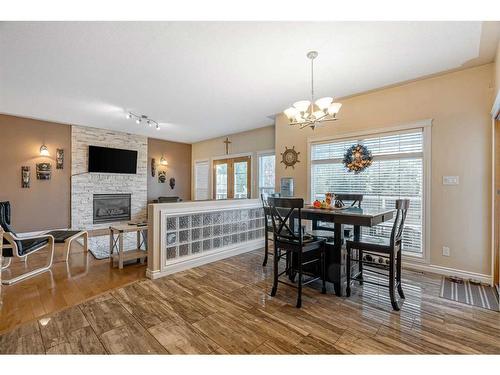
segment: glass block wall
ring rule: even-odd
[[[250,241],[264,238],[265,231],[264,226],[264,213],[262,208],[248,208],[246,209],[232,209],[202,212],[187,214],[166,215],[166,263],[178,260],[186,256],[194,256],[200,253],[220,250],[226,247],[244,243]]]

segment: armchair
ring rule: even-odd
[[[18,276],[6,280],[2,278],[2,284],[10,285],[32,277],[41,273],[47,271],[51,268],[53,262],[54,248],[54,236],[47,234],[26,237],[28,236],[19,237],[11,226],[11,208],[9,202],[0,202],[0,225],[4,231],[2,241],[2,254],[4,258],[9,258],[6,264],[1,266],[1,272],[10,266],[12,258],[16,257],[26,261],[27,256],[47,247],[49,248],[48,260],[46,265],[27,272]]]

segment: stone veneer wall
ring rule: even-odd
[[[72,155],[71,162],[72,166],[71,189],[71,228],[89,230],[107,228],[113,223],[93,224],[93,194],[113,193],[111,194],[126,193],[131,193],[131,220],[145,220],[147,212],[147,171],[148,137],[126,133],[88,127],[72,126]],[[137,174],[88,173],[88,145],[126,149],[138,151],[137,168]],[[109,238],[101,237],[99,243],[91,240],[89,246],[109,246]]]

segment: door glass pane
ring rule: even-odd
[[[259,157],[259,186],[260,194],[264,193],[271,194],[275,192],[275,155],[264,155]]]
[[[242,162],[234,162],[234,198],[238,199],[241,198],[248,198],[247,181],[248,176],[247,174],[248,168],[248,164],[247,160]]]
[[[227,164],[217,164],[216,167],[216,199],[227,199],[227,193],[228,193],[227,189],[228,185]]]

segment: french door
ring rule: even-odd
[[[213,198],[217,200],[222,199],[236,199],[251,198],[251,159],[248,155],[244,157],[232,158],[216,160],[213,163]]]

